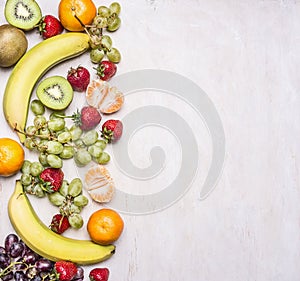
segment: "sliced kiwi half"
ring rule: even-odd
[[[68,107],[71,102],[72,102],[74,93],[71,85],[65,77],[59,76],[53,76],[46,78],[39,83],[36,90],[36,94],[39,100],[48,108],[55,110],[62,110]]]
[[[38,25],[38,24],[42,17],[42,13],[40,8],[37,2],[33,0],[7,0],[6,2],[4,11],[5,17],[8,23],[18,28],[25,30],[31,30]]]

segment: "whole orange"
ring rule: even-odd
[[[87,25],[91,24],[93,20],[97,13],[97,9],[93,1],[89,0],[61,0],[59,4],[58,11],[58,15],[61,22],[65,29],[72,31],[83,31],[84,29],[82,25]]]
[[[118,240],[122,233],[123,232],[124,224],[123,220],[119,214],[119,213],[111,209],[105,208],[93,212],[90,217],[87,224],[87,229],[89,234],[92,241],[101,245],[107,245],[111,244],[117,240]]]
[[[24,151],[21,145],[16,141],[12,139],[8,138],[0,138],[0,176],[4,177],[8,177],[13,175],[17,173],[21,168],[23,164],[24,160]]]

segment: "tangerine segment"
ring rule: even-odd
[[[118,240],[122,233],[124,228],[124,224],[123,220],[119,214],[115,211],[107,208],[103,208],[94,212],[90,217],[87,224],[87,230],[89,234],[92,241],[101,245],[108,245]]]
[[[17,173],[21,168],[23,164],[25,155],[24,151],[21,145],[16,141],[12,139],[8,138],[0,138],[0,176],[7,177],[11,176]]]
[[[97,9],[93,1],[89,0],[61,0],[59,4],[59,9],[58,7],[59,14],[59,18],[64,28],[70,31],[84,31],[84,25],[90,25],[97,13]]]
[[[115,188],[113,180],[110,175],[108,171],[104,166],[100,165],[94,165],[88,169],[85,175],[84,182],[84,186],[87,191],[92,198],[94,200],[101,203],[108,202],[112,200],[115,190]]]
[[[99,79],[96,80],[92,80],[87,89],[86,94],[86,100],[88,104],[95,107],[99,109],[101,113],[108,114],[114,113],[119,110],[122,106],[124,102],[124,96],[122,92],[118,90],[116,86],[110,86],[110,84],[106,81]]]

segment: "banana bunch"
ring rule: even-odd
[[[65,237],[54,232],[47,227],[39,218],[35,212],[26,194],[20,181],[16,181],[15,189],[8,203],[8,212],[10,220],[16,232],[20,237],[33,251],[46,258],[53,261],[64,260],[69,260],[75,263],[83,265],[94,264],[107,259],[113,255],[115,251],[115,245],[102,246],[89,240],[79,240]]]
[[[79,55],[83,53],[89,49],[89,36],[85,33],[73,32],[69,32],[52,37],[39,43],[29,50],[20,60],[13,69],[6,86],[3,98],[3,112],[8,123],[11,128],[17,131],[21,143],[25,141],[25,136],[19,132],[24,132],[26,124],[31,94],[36,83],[45,72],[55,65],[63,61]]]

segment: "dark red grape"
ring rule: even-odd
[[[10,234],[6,236],[4,244],[6,252],[9,252],[9,250],[12,245],[13,244],[19,242],[19,239],[17,235],[13,234]]]
[[[46,280],[44,279],[39,275],[34,276],[31,280],[30,278],[30,281],[41,281],[44,280],[42,281]]]
[[[10,258],[5,254],[4,253],[0,253],[0,268],[4,268],[3,269],[7,267],[10,263]]]
[[[74,281],[80,281],[84,279],[84,271],[83,267],[79,266],[77,266],[77,272],[73,279],[71,280]]]
[[[6,251],[4,247],[0,246],[0,253],[2,253],[6,254]]]
[[[27,279],[24,272],[22,271],[16,271],[14,274],[14,280],[17,281],[26,281]]]
[[[4,281],[9,281],[14,279],[14,275],[13,272],[9,272],[9,273],[1,277],[1,280]]]
[[[30,252],[24,255],[23,258],[24,262],[28,264],[32,264],[37,263],[35,262],[39,259],[39,255],[38,254],[31,251]]]
[[[35,265],[38,271],[41,272],[48,272],[52,271],[54,265],[53,264],[50,260],[42,258],[38,260]]]
[[[9,254],[12,258],[16,258],[21,256],[24,249],[24,248],[23,244],[19,242],[17,242],[13,243],[10,247],[10,248],[8,252]]]

